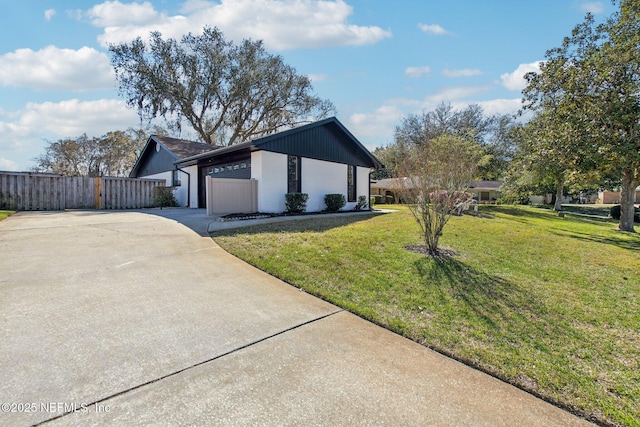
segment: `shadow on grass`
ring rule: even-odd
[[[451,257],[425,258],[414,262],[417,270],[427,286],[440,286],[440,291],[448,293],[450,297],[463,303],[463,307],[457,307],[463,310],[468,310],[496,331],[508,328],[514,323],[527,322],[539,322],[546,323],[545,316],[548,312],[544,303],[536,299],[532,293],[505,279],[479,271]]]
[[[549,232],[558,236],[573,238],[585,242],[592,242],[616,246],[622,249],[634,251],[640,250],[640,235],[636,234],[620,232],[621,233],[621,237],[614,236],[608,237],[572,231],[573,232],[555,232],[551,231]]]
[[[359,222],[366,221],[384,214],[384,213],[373,212],[365,215],[359,214],[320,215],[311,217],[304,216],[296,217],[285,217],[287,220],[277,220],[273,222],[266,221],[260,224],[248,226],[243,226],[239,225],[239,228],[233,228],[225,230],[216,230],[211,233],[211,237],[224,236],[234,236],[240,234],[251,234],[289,232],[293,233],[302,232],[323,232],[335,228],[341,227]]]

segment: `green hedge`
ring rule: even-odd
[[[174,187],[159,186],[154,188],[154,202],[155,206],[160,208],[167,207],[177,207],[178,205],[173,193]]]
[[[324,198],[324,202],[326,206],[326,210],[330,212],[338,212],[341,208],[345,206],[346,202],[345,196],[342,194],[326,194]]]
[[[306,211],[306,204],[308,200],[308,193],[285,193],[285,204],[287,212],[294,213],[300,213]]]

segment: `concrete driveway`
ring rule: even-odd
[[[224,252],[209,238],[200,235],[175,220],[142,212],[73,211],[20,213],[0,222],[0,404],[0,426],[43,424],[47,426],[134,425],[487,425],[568,426],[588,423],[515,388],[426,349],[281,282]],[[202,214],[202,224],[211,222]]]

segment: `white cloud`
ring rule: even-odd
[[[522,106],[522,101],[519,97],[514,99],[498,99],[483,101],[475,102],[482,107],[485,114],[488,115],[498,114],[503,115],[507,114],[508,115],[516,114]]]
[[[320,73],[318,74],[309,74],[308,77],[312,82],[318,82],[326,80],[327,76],[326,74]]]
[[[605,8],[603,3],[601,2],[586,2],[588,3],[584,3],[579,7],[585,11],[594,14],[600,14],[604,12]]]
[[[46,21],[50,21],[56,13],[56,10],[54,9],[46,9],[44,13],[44,17]]]
[[[26,87],[37,90],[60,90],[83,91],[95,89],[112,88],[115,82],[111,65],[106,54],[99,52],[93,48],[83,47],[78,50],[68,49],[61,49],[54,46],[48,46],[38,51],[34,51],[30,49],[20,49],[0,56],[0,84],[7,86]]]
[[[60,102],[29,103],[19,117],[19,126],[29,128],[38,128],[42,131],[57,136],[76,136],[86,133],[92,136],[97,136],[112,130],[123,130],[136,124],[138,117],[136,112],[127,108],[124,101],[119,100],[107,99],[92,101],[81,101],[77,99],[73,99]]]
[[[464,77],[469,77],[481,75],[483,74],[481,70],[475,69],[463,69],[459,70],[453,69],[454,70],[446,69],[442,71],[442,74],[446,76],[451,78]]]
[[[92,24],[97,27],[115,27],[131,25],[139,25],[152,24],[158,21],[161,16],[154,8],[150,2],[124,4],[117,0],[115,1],[108,1],[94,6],[85,13],[92,20]]]
[[[423,76],[428,74],[431,72],[431,68],[428,66],[424,66],[420,67],[408,67],[405,71],[405,75],[415,78]]]
[[[453,87],[447,87],[443,88],[437,92],[426,97],[424,103],[424,109],[429,109],[438,105],[443,102],[448,103],[448,102],[461,101],[472,103],[474,102],[468,99],[482,93],[485,93],[491,89],[491,86],[457,86]]]
[[[0,158],[0,170],[5,171],[18,171],[20,170],[19,165],[15,162],[11,160],[3,158]]]
[[[501,75],[502,85],[509,90],[520,91],[526,87],[526,81],[524,77],[526,73],[533,72],[539,72],[540,66],[541,61],[537,61],[532,63],[526,64],[520,64],[516,70],[511,73],[506,73]]]
[[[136,112],[127,108],[124,101],[109,99],[86,101],[73,99],[60,102],[28,103],[23,109],[9,113],[5,112],[0,118],[0,133],[2,137],[0,144],[0,158],[11,159],[16,165],[15,169],[28,170],[31,159],[43,152],[47,140],[56,140],[62,138],[79,136],[85,133],[90,136],[100,136],[109,131],[118,130],[125,130],[130,127],[138,127],[140,122]]]
[[[394,127],[399,124],[404,114],[401,106],[396,104],[392,101],[389,101],[371,112],[353,114],[347,118],[347,125],[351,132],[359,138],[372,138],[376,140],[373,144],[368,144],[370,148],[376,145],[383,145],[392,141]]]
[[[89,9],[86,14],[95,26],[104,28],[104,32],[97,39],[104,46],[114,43],[129,42],[137,37],[147,38],[151,31],[160,31],[164,37],[178,38],[189,32],[196,34],[201,33],[203,26],[215,26],[222,30],[227,38],[237,41],[245,38],[262,39],[272,49],[280,50],[300,48],[372,44],[391,36],[391,32],[376,26],[363,26],[348,24],[348,18],[353,12],[353,8],[341,0],[222,0],[218,2],[199,0],[192,0],[185,3],[181,11],[182,15],[171,16],[163,12],[157,12],[149,2],[126,4],[116,0],[104,2]]]
[[[444,88],[421,99],[403,98],[386,99],[380,106],[372,111],[351,114],[347,120],[347,125],[358,138],[368,147],[372,149],[378,146],[385,145],[393,141],[394,130],[408,114],[419,114],[425,111],[432,111],[442,103],[450,104],[455,109],[462,109],[471,104],[479,104],[487,115],[496,114],[515,114],[520,108],[521,99],[499,99],[478,101],[477,97],[490,91],[493,86],[469,86]]]
[[[428,34],[443,35],[451,34],[441,26],[437,24],[425,24],[419,23],[418,26],[422,31]]]

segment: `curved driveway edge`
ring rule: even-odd
[[[0,320],[0,401],[0,425],[239,425],[584,425],[588,423],[528,394],[376,326],[298,290],[254,268],[223,251],[209,238],[198,235],[174,220],[141,212],[69,211],[20,213],[0,222]]]

